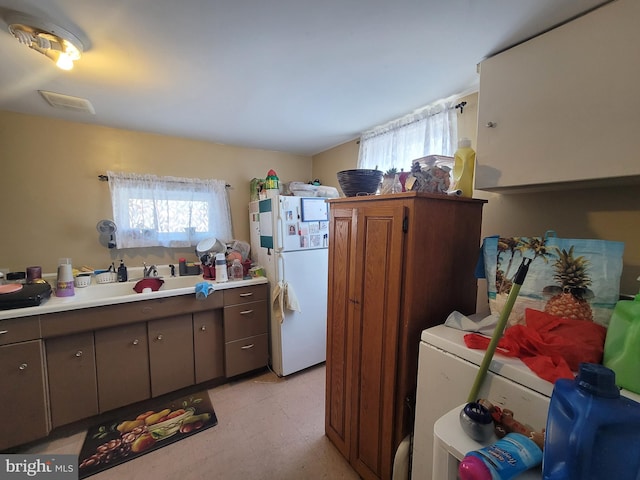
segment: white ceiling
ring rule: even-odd
[[[234,145],[312,155],[358,137],[361,132],[443,98],[478,88],[477,62],[608,1],[603,0],[280,0],[0,0],[0,17],[9,9],[41,17],[77,34],[85,44],[85,53],[72,71],[59,71],[49,59],[19,44],[0,19],[0,109],[127,129],[193,138]],[[88,99],[95,107],[95,116],[53,108],[37,93],[39,89]]]

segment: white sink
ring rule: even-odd
[[[134,289],[134,287],[138,281],[142,280],[142,278],[138,278],[123,282],[117,282],[105,284],[99,284],[93,283],[87,287],[81,288],[75,287],[75,297],[80,300],[88,300],[131,295],[139,295]],[[160,291],[164,291],[178,289],[194,288],[196,284],[204,281],[202,276],[179,276],[175,277],[161,277],[164,281],[163,285],[160,287]]]

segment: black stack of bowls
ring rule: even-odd
[[[361,195],[368,195],[375,194],[382,180],[383,172],[379,170],[371,169],[351,169],[338,172],[337,177],[340,186],[345,196],[349,197]]]

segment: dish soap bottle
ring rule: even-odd
[[[458,143],[458,148],[454,155],[453,180],[453,190],[461,190],[461,196],[470,198],[473,196],[474,180],[474,173],[476,156],[475,152],[471,147],[471,141],[467,138],[461,138]]]
[[[127,267],[124,264],[122,259],[121,258],[120,264],[117,270],[117,278],[118,282],[126,282],[128,279]]]

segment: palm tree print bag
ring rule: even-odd
[[[620,293],[620,279],[622,274],[624,242],[593,239],[565,239],[556,237],[555,232],[549,231],[542,237],[486,237],[483,242],[484,267],[487,280],[490,313],[499,315],[510,291],[513,278],[524,256],[533,260],[508,320],[508,326],[524,323],[524,308],[531,308],[560,317],[592,321],[607,327]]]

